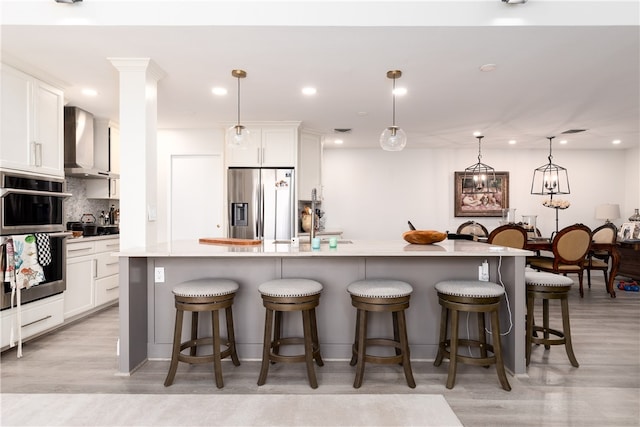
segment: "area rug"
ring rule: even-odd
[[[116,394],[16,394],[6,393],[1,396],[2,409],[1,426],[8,426],[340,426],[462,426],[460,422],[442,395],[385,394],[365,395],[346,394],[268,395],[212,395]]]

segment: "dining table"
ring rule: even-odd
[[[612,260],[608,281],[606,284],[607,290],[611,298],[615,298],[616,296],[614,283],[616,274],[617,274],[620,261],[620,256],[616,243],[600,243],[592,242],[589,251],[610,251]],[[537,237],[532,239],[528,239],[525,246],[525,249],[537,252],[542,251],[546,251],[553,252],[553,238]]]

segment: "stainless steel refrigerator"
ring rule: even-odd
[[[289,240],[294,236],[295,226],[295,206],[294,169],[288,168],[228,168],[229,238],[258,239]]]

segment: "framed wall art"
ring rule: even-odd
[[[502,209],[509,207],[509,172],[495,172],[497,184],[497,192],[493,193],[463,194],[462,190],[463,186],[464,172],[455,172],[454,185],[454,217],[502,217]],[[472,179],[467,177],[468,180]]]

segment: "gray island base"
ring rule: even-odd
[[[235,331],[238,355],[243,360],[260,360],[265,313],[257,287],[269,279],[302,277],[320,281],[324,287],[317,312],[318,329],[323,359],[349,361],[354,337],[356,311],[346,290],[349,283],[360,279],[391,278],[406,281],[415,288],[406,314],[410,348],[412,360],[433,360],[436,356],[441,309],[434,286],[438,281],[450,279],[478,279],[478,268],[484,260],[488,261],[491,281],[504,284],[508,298],[510,310],[504,300],[501,309],[501,323],[502,341],[505,366],[512,374],[525,374],[525,287],[524,276],[526,256],[532,252],[461,240],[445,241],[430,245],[413,245],[400,240],[389,241],[365,241],[341,242],[336,249],[323,244],[319,250],[311,250],[309,243],[294,247],[287,243],[268,241],[256,246],[209,245],[191,241],[179,241],[147,248],[124,250],[120,253],[120,342],[119,373],[128,375],[149,359],[170,359],[175,312],[172,288],[180,282],[203,277],[230,278],[241,284],[233,306]],[[372,334],[393,335],[389,319],[373,315],[369,329]],[[301,321],[286,322],[287,333],[299,333]],[[156,283],[153,276],[156,268],[164,268],[164,282]],[[201,321],[202,333],[210,333],[210,322]],[[475,331],[475,316],[469,316],[469,330]],[[461,337],[466,334],[465,327],[461,327]],[[467,323],[466,316],[460,320],[463,325]],[[189,322],[185,322],[185,335]]]

